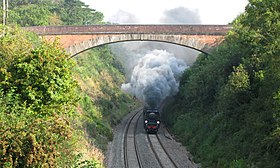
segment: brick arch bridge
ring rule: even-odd
[[[232,27],[228,25],[88,25],[86,26],[45,26],[25,27],[26,30],[35,32],[40,36],[48,40],[53,40],[56,38],[58,38],[60,42],[67,52],[70,53],[71,57],[91,48],[102,45],[107,44],[126,41],[155,41],[171,43],[183,46],[189,47],[202,52],[206,52],[211,47],[219,44],[223,39],[226,34]]]

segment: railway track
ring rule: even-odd
[[[124,134],[124,143],[123,147],[124,155],[124,164],[126,168],[141,168],[146,167],[144,162],[146,161],[140,157],[147,154],[148,153],[144,153],[139,150],[143,144],[139,143],[137,139],[136,140],[137,130],[138,129],[137,125],[141,125],[141,123],[139,124],[142,112],[142,108],[135,113],[135,114],[131,116],[127,123],[125,127]],[[154,157],[148,157],[157,159],[153,162],[157,162],[157,165],[164,168],[164,167],[171,168],[176,168],[178,167],[168,153],[160,139],[160,137],[156,134],[146,134],[146,139]]]
[[[142,109],[140,109],[130,118],[125,127],[124,138],[124,146],[123,144],[124,150],[123,148],[124,154],[124,159],[125,167],[128,168],[141,168],[143,167],[142,164],[140,157],[140,156],[137,143],[135,137],[136,134],[137,124],[141,115]]]
[[[178,168],[177,164],[176,164],[167,151],[161,141],[158,135],[159,134],[147,134],[147,138],[149,142],[149,144],[157,160],[161,167],[172,168]]]

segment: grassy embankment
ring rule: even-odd
[[[105,46],[106,47],[100,47],[86,52],[79,55],[74,58],[76,65],[73,69],[74,77],[78,82],[79,87],[78,92],[81,98],[77,109],[78,113],[82,115],[82,124],[90,140],[93,141],[96,146],[104,152],[107,144],[112,138],[112,129],[121,119],[125,115],[139,104],[132,99],[132,97],[124,93],[120,88],[121,84],[125,82],[124,70],[120,63],[111,52],[109,48]]]
[[[164,117],[165,121],[172,131],[186,145],[188,149],[194,156],[196,161],[201,163],[203,167],[229,167],[233,168],[254,167],[277,168],[280,164],[280,136],[279,132],[280,128],[280,100],[280,37],[279,35],[280,31],[279,22],[280,18],[279,3],[270,0],[260,1],[253,1],[247,6],[246,11],[233,22],[233,29],[229,33],[222,44],[215,49],[208,57],[200,56],[191,68],[184,73],[181,80],[179,93],[176,97],[174,103],[167,108]]]
[[[74,61],[68,59],[69,56],[62,50],[57,43],[47,43],[40,40],[36,35],[25,32],[14,27],[1,27],[0,32],[5,35],[0,38],[1,47],[0,50],[0,104],[0,124],[1,128],[0,133],[0,167],[37,167],[43,166],[54,167],[77,167],[88,166],[103,167],[104,152],[107,144],[112,138],[112,127],[128,112],[136,105],[132,98],[120,90],[120,84],[125,81],[121,66],[111,53],[107,47],[98,48],[93,51],[89,51],[82,55],[77,56]]]

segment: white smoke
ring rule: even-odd
[[[175,58],[174,55],[164,50],[154,50],[149,52],[144,56],[140,59],[137,65],[133,70],[131,77],[130,82],[122,85],[122,89],[130,94],[135,96],[139,99],[143,101],[147,104],[151,106],[156,106],[160,104],[167,96],[174,95],[178,92],[178,88],[179,84],[178,80],[181,75],[187,66],[183,60]]]
[[[174,53],[175,57],[178,58],[183,59],[188,66],[191,66],[196,59],[200,52],[186,47],[178,46],[180,45],[171,44],[160,42],[125,42],[121,43],[118,43],[110,45],[114,53],[123,64],[126,70],[126,79],[130,79],[133,68],[135,67],[138,61],[147,51],[151,51],[155,49],[161,50],[165,50],[171,53]],[[184,7],[178,7],[173,9],[167,10],[163,13],[163,17],[160,20],[161,23],[166,24],[174,23],[179,24],[197,24],[201,23],[199,14],[198,10],[194,10],[188,9]],[[133,14],[126,12],[122,11],[118,11],[118,12],[115,16],[119,18],[118,23],[122,24],[123,23],[137,23],[139,20]],[[112,19],[116,21],[118,19]]]
[[[139,20],[135,15],[128,12],[122,10],[118,10],[116,14],[112,16],[109,20],[111,23],[124,24],[132,24],[139,23]]]
[[[134,67],[138,64],[139,60],[140,59],[148,52],[155,50],[155,49],[160,50],[165,50],[170,53],[173,53],[174,56],[179,59],[183,60],[187,65],[187,66],[191,66],[196,59],[199,52],[195,50],[186,47],[178,46],[178,45],[159,42],[121,42],[123,43],[118,43],[110,45],[113,52],[116,56],[122,63],[124,66],[126,74],[126,80],[130,80],[132,73]]]
[[[161,23],[172,24],[200,24],[201,22],[200,16],[199,15],[198,10],[191,10],[187,8],[183,7],[178,7],[173,9],[167,10],[164,13],[164,15],[160,20]]]
[[[178,92],[179,78],[185,69],[195,61],[199,52],[188,48],[176,45],[156,42],[125,42],[111,45],[112,50],[117,57],[124,65],[126,72],[126,78],[128,83],[122,85],[122,89],[148,104],[157,106],[168,96],[174,95]],[[196,24],[200,23],[200,18],[197,11],[193,11],[183,7],[179,7],[177,8],[166,11],[160,21],[162,24],[187,24]],[[136,23],[140,21],[132,14],[120,10],[111,20],[120,23]]]

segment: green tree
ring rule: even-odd
[[[83,25],[98,24],[102,23],[103,18],[103,14],[93,9],[90,9],[88,5],[85,5],[85,3],[80,1],[81,0],[66,0],[60,5],[60,9],[58,12],[60,13],[61,19],[65,25]]]
[[[200,56],[194,65],[184,73],[180,86],[180,91],[175,104],[172,108],[176,116],[176,120],[172,119],[169,123],[173,126],[174,131],[179,135],[197,157],[201,159],[202,165],[209,167],[228,167],[232,166],[247,167],[277,167],[280,163],[280,157],[279,153],[280,149],[280,121],[280,96],[280,56],[280,3],[273,0],[250,0],[244,13],[237,17],[233,22],[233,28],[228,34],[222,44],[216,48],[208,58],[203,58]]]
[[[52,17],[52,13],[49,11],[45,5],[38,6],[38,5],[31,4],[29,5],[22,6],[19,8],[15,8],[15,9],[10,11],[9,15],[9,19],[18,24],[18,25],[25,26],[45,25],[49,25],[50,18]]]
[[[36,26],[45,25],[43,26],[52,25],[78,25],[97,24],[101,24],[103,20],[103,14],[93,9],[89,8],[89,6],[79,0],[9,0],[9,13],[8,24],[17,24],[21,26]],[[0,21],[2,21],[2,13],[0,13]],[[1,0],[0,5],[3,5]]]
[[[5,36],[0,38],[0,57],[1,61],[0,76],[0,128],[0,167],[36,167],[43,166],[56,167],[61,154],[67,155],[70,162],[75,154],[68,143],[71,143],[71,139],[73,132],[70,125],[69,118],[73,112],[77,101],[76,88],[76,82],[74,81],[70,70],[73,64],[68,58],[69,56],[55,43],[40,42],[38,38],[33,42],[35,39],[25,32],[18,29],[5,28]]]

